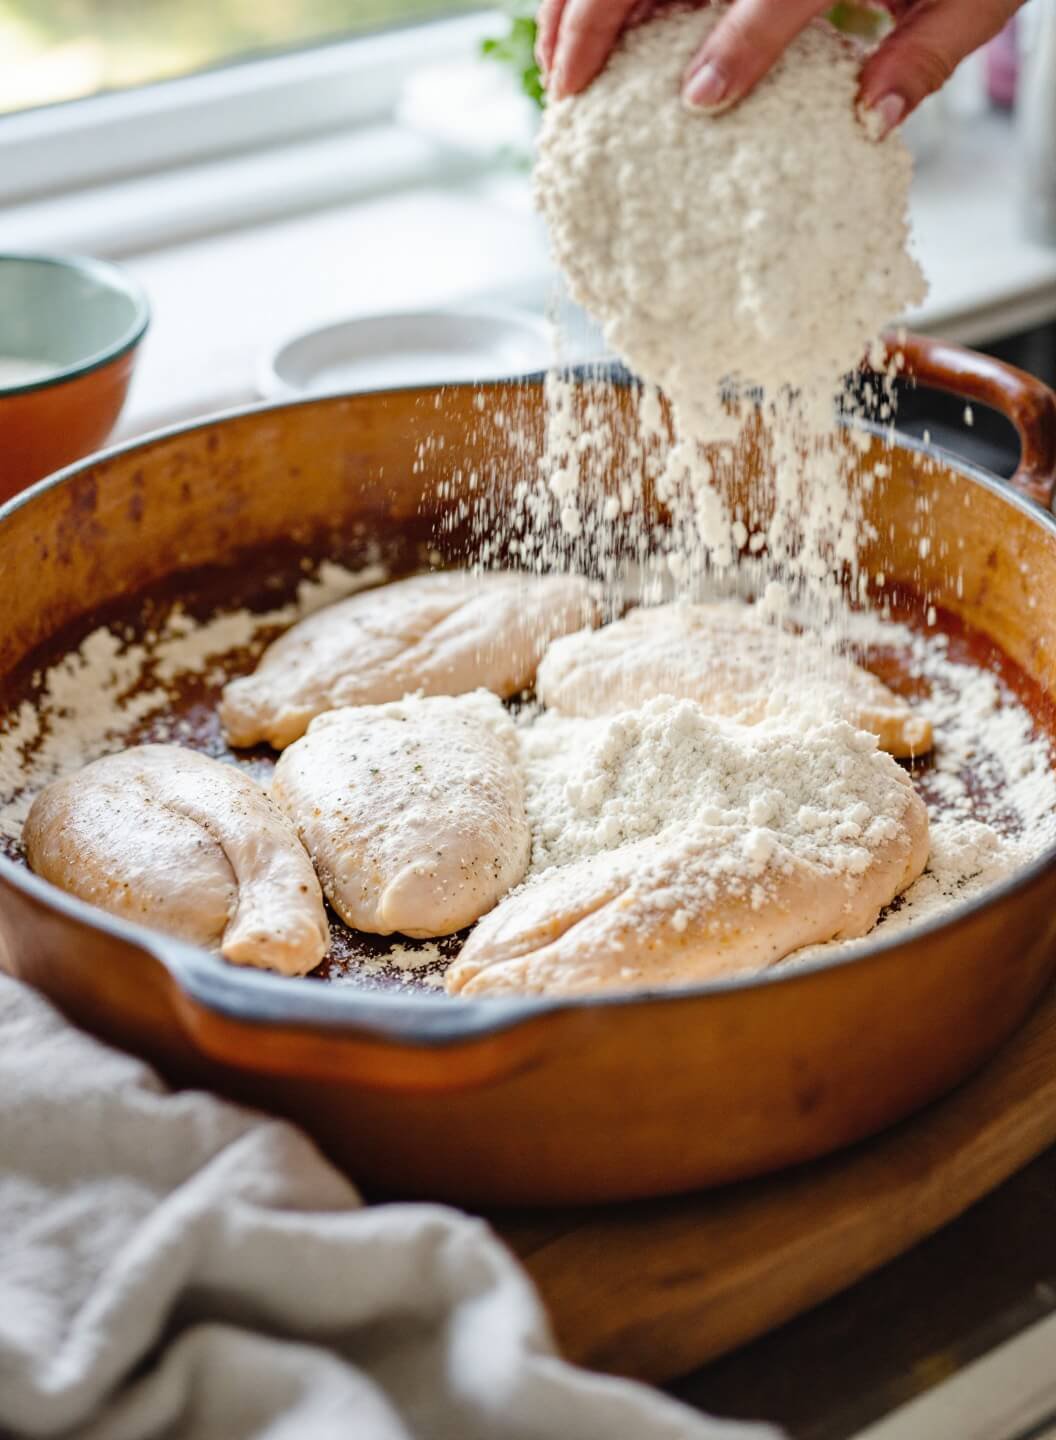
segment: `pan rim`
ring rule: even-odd
[[[989,890],[906,932],[869,941],[842,954],[707,981],[603,994],[466,998],[339,985],[227,964],[208,951],[111,915],[59,889],[8,858],[0,856],[0,882],[67,919],[125,943],[159,962],[184,995],[213,1013],[252,1027],[284,1026],[431,1048],[479,1041],[550,1014],[603,1007],[719,1000],[733,993],[768,986],[795,986],[842,967],[880,962],[893,951],[951,931],[1056,872],[1056,840],[1031,861]],[[470,389],[478,391],[514,383],[542,383],[542,372],[510,380],[409,386],[251,403],[169,426],[107,448],[52,474],[0,505],[0,525],[36,497],[103,464],[161,442],[248,417],[320,405],[338,405],[392,394]],[[844,418],[844,425],[895,440],[899,447],[943,462],[951,471],[988,491],[1042,527],[1056,544],[1056,516],[997,476],[935,445],[875,422]]]

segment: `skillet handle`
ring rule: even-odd
[[[228,965],[186,943],[153,933],[140,945],[166,972],[171,982],[167,999],[192,1047],[208,1062],[230,1072],[255,1075],[262,1086],[275,1080],[323,1083],[328,1086],[423,1092],[451,1092],[487,1086],[537,1064],[549,1043],[558,1005],[541,999],[500,999],[485,1003],[347,989]]]
[[[1050,510],[1056,493],[1056,394],[1040,380],[1004,362],[943,340],[909,334],[901,339],[889,334],[885,339],[889,355],[901,352],[905,358],[901,373],[916,380],[919,384],[984,404],[1003,414],[1017,429],[1021,445],[1020,464],[1009,482],[1020,494]]]

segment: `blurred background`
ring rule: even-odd
[[[532,55],[535,0],[206,0],[0,0],[0,221],[6,250],[89,254],[120,262],[148,290],[155,316],[121,430],[124,435],[298,385],[329,384],[376,354],[377,339],[360,338],[362,354],[337,353],[335,335],[289,353],[300,339],[395,312],[490,308],[519,318],[520,329],[498,325],[489,354],[523,357],[531,326],[556,317],[563,359],[594,359],[606,354],[603,340],[584,315],[558,296],[544,228],[532,211],[529,168],[542,97]],[[906,324],[1000,354],[1056,382],[1056,0],[1030,0],[1012,25],[903,127],[917,166],[911,208],[916,249],[932,286],[928,300]],[[1015,465],[1015,437],[986,419],[966,434],[958,413],[915,415],[908,403],[902,417],[1006,473]],[[867,32],[886,22],[874,6],[842,0],[829,15],[845,29]],[[421,332],[419,347],[435,362],[440,341]],[[455,355],[441,336],[452,369],[485,360]],[[299,371],[277,375],[286,353],[296,354]]]
[[[335,37],[485,7],[485,0],[301,0],[294,5],[285,0],[0,0],[0,112],[92,96],[102,91],[175,78],[195,70],[280,49],[322,42]]]

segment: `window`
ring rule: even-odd
[[[479,55],[482,41],[503,23],[483,0],[0,0],[0,206],[29,205],[73,192],[273,149],[286,149],[393,121],[403,86],[413,70]],[[274,204],[294,208],[303,189],[286,176]],[[340,188],[350,152],[335,157],[333,184]],[[196,49],[190,46],[191,16],[198,18]],[[16,59],[9,39],[17,32],[21,46]],[[280,181],[273,176],[260,184],[273,191]],[[318,184],[307,182],[318,204]]]
[[[0,0],[0,112],[7,113],[170,79],[235,60],[485,7],[487,0],[296,0],[100,0]]]

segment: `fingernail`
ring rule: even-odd
[[[693,108],[707,110],[714,109],[722,104],[727,94],[728,86],[726,79],[714,63],[706,59],[686,81],[683,90],[684,102]]]
[[[878,141],[883,139],[900,124],[906,113],[907,103],[904,97],[893,92],[887,94],[864,110],[863,119],[870,137]]]

